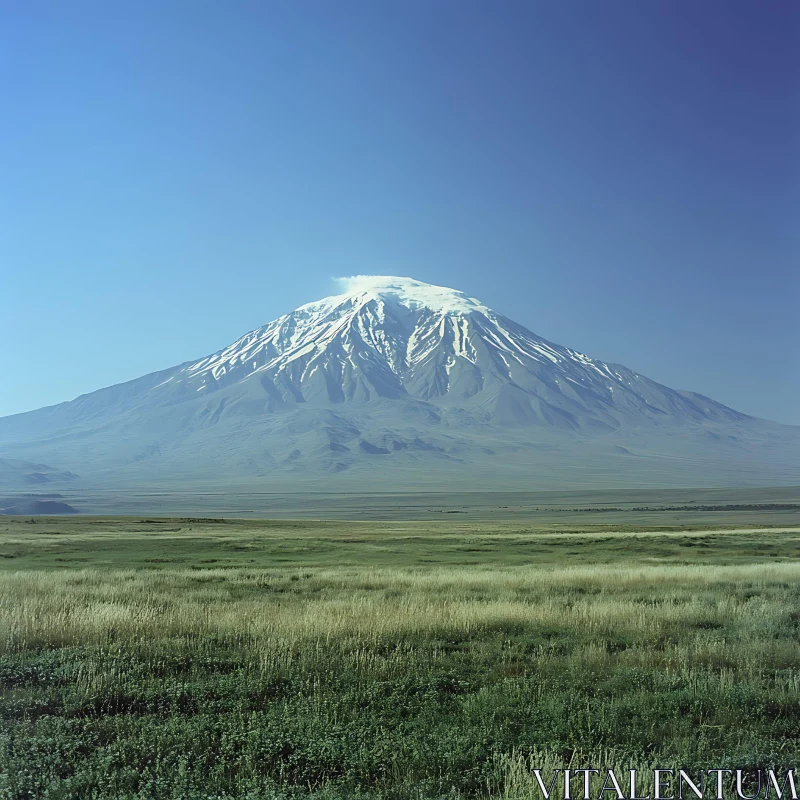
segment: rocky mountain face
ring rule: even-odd
[[[363,488],[462,486],[526,488],[590,485],[717,485],[800,482],[800,429],[754,419],[698,394],[670,389],[622,366],[605,363],[546,340],[461,292],[404,278],[371,276],[352,279],[346,293],[307,304],[246,335],[215,354],[41,410],[0,419],[0,454],[55,464],[88,480],[116,483],[237,483],[281,487],[349,486],[354,480]]]

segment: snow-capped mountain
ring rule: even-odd
[[[440,405],[468,407],[506,423],[536,422],[571,429],[597,425],[617,428],[623,415],[654,417],[668,415],[691,419],[737,419],[743,416],[708,399],[669,390],[623,367],[607,364],[543,339],[460,292],[406,278],[374,277],[350,279],[351,291],[303,306],[248,334],[222,350],[178,370],[150,392],[193,392],[211,398],[225,388],[244,381],[256,381],[268,411],[299,402],[328,405],[369,401],[381,398],[414,398]]]
[[[0,419],[0,454],[46,461],[80,474],[122,480],[279,480],[288,476],[315,478],[347,473],[383,483],[410,479],[416,471],[435,469],[425,480],[465,480],[480,475],[526,483],[542,473],[549,475],[597,475],[605,462],[611,482],[625,483],[629,475],[650,475],[650,482],[689,485],[689,473],[708,474],[712,482],[740,482],[763,461],[771,482],[790,480],[799,460],[792,455],[797,429],[756,420],[695,393],[673,390],[619,365],[605,363],[546,340],[459,291],[398,277],[362,276],[343,280],[344,293],[299,307],[207,357],[39,411]]]

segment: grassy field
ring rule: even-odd
[[[800,526],[718,528],[525,525],[520,522],[296,522],[123,518],[0,518],[0,798],[336,798],[538,797],[530,766],[671,767],[796,767],[800,754]]]
[[[551,526],[597,524],[630,526],[671,525],[693,526],[782,525],[796,524],[800,515],[800,486],[732,488],[589,490],[483,492],[471,491],[337,493],[321,491],[299,493],[248,491],[234,485],[221,491],[219,486],[210,486],[205,489],[173,491],[149,488],[114,490],[68,488],[35,497],[66,502],[83,514],[100,515],[225,517],[243,519],[304,520],[435,521],[454,517],[463,522],[495,524],[502,522]],[[0,493],[0,507],[34,497],[29,493],[9,497]]]

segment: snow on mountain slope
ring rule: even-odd
[[[257,380],[270,401],[270,410],[281,404],[303,402],[330,404],[386,398],[412,397],[439,405],[458,405],[493,415],[496,421],[509,424],[536,423],[572,429],[619,426],[624,416],[737,419],[742,416],[710,400],[700,404],[620,366],[607,364],[547,341],[460,292],[398,277],[346,278],[348,292],[306,305],[246,335],[228,347],[177,372],[167,380],[208,397],[238,381]]]
[[[521,475],[587,467],[590,476],[605,468],[611,477],[647,473],[646,458],[658,475],[688,474],[689,467],[709,476],[710,463],[727,476],[745,474],[759,458],[774,474],[792,476],[797,429],[756,420],[697,394],[672,390],[620,365],[604,363],[540,337],[461,292],[405,278],[386,276],[358,276],[342,280],[343,293],[305,305],[251,332],[212,355],[38,411],[0,419],[1,453],[53,463],[84,475],[117,470],[128,476],[185,476],[186,480],[217,477],[302,476],[366,472],[371,480],[377,462],[384,477],[444,466],[454,475],[488,469],[488,475]],[[783,442],[768,453],[766,442]]]

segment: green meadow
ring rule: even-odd
[[[540,798],[530,768],[571,765],[624,769],[797,767],[800,754],[800,526],[540,525],[524,521],[335,522],[137,518],[0,518],[0,799],[53,798],[83,800],[327,798]]]

